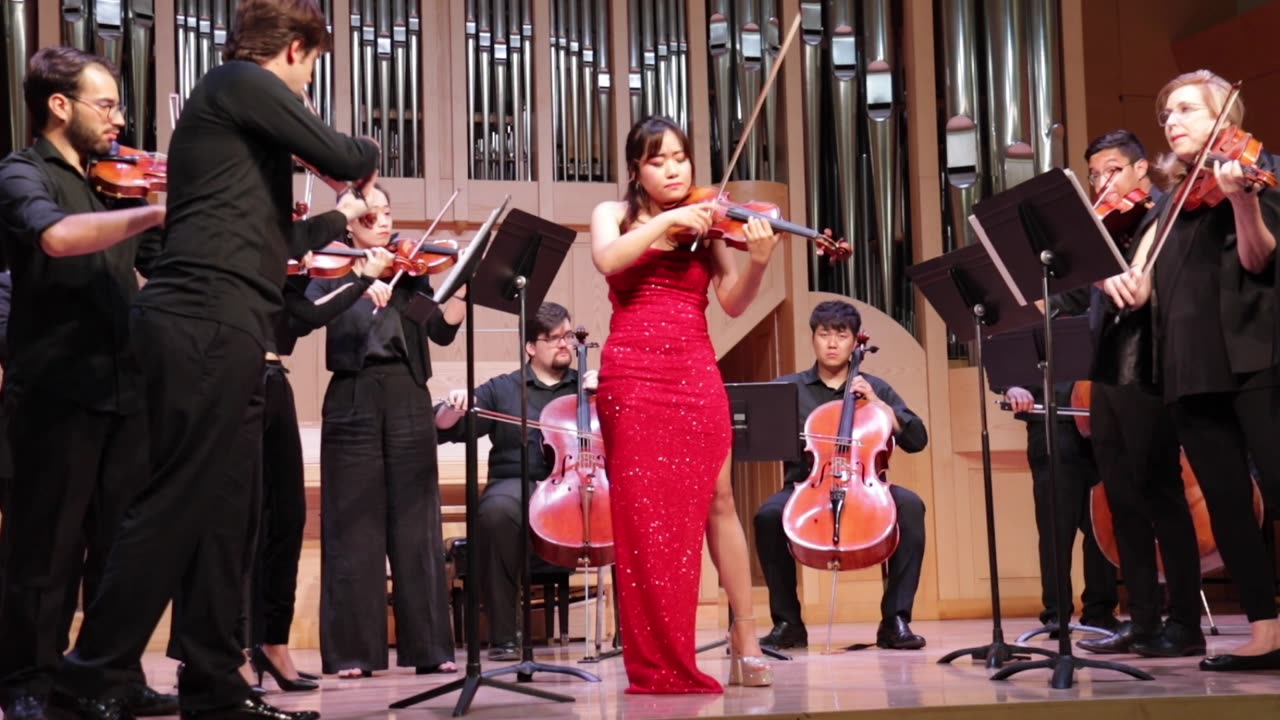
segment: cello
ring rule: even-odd
[[[584,572],[585,607],[590,607],[590,568],[597,568],[597,586],[594,655],[589,651],[592,643],[587,641],[587,660],[599,656],[603,631],[603,568],[614,563],[615,557],[609,486],[605,468],[605,454],[594,397],[589,397],[582,379],[588,373],[588,349],[600,345],[586,342],[588,331],[580,325],[575,330],[579,380],[576,395],[556,398],[543,407],[537,426],[543,431],[543,440],[554,458],[549,475],[539,483],[530,498],[528,510],[531,544],[538,555],[553,565],[580,569]]]
[[[878,350],[868,345],[869,335],[858,332],[843,398],[820,405],[805,422],[806,451],[814,461],[809,477],[796,488],[783,509],[782,523],[793,557],[805,566],[837,572],[875,566],[887,560],[898,547],[897,509],[884,476],[894,444],[894,420],[891,411],[856,394],[852,387],[866,353]],[[832,581],[829,617],[833,618],[837,584]],[[828,647],[831,629],[829,622]]]

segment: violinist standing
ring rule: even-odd
[[[83,578],[87,601],[99,587],[107,553],[128,503],[147,479],[147,431],[141,371],[129,345],[129,306],[138,290],[135,268],[147,275],[154,265],[165,208],[136,201],[117,201],[96,193],[86,175],[93,157],[107,154],[125,122],[114,67],[103,58],[65,47],[42,48],[30,59],[24,84],[25,101],[40,130],[35,144],[0,161],[0,232],[13,283],[12,312],[8,320],[7,343],[12,352],[5,366],[3,401],[9,422],[6,443],[13,452],[13,470],[0,537],[0,561],[5,579],[0,605],[0,706],[11,720],[34,720],[44,716],[55,672],[75,609],[75,596]],[[177,710],[173,696],[159,696],[148,689],[136,657],[122,668],[127,685],[122,698],[138,712]]]
[[[731,432],[728,401],[705,320],[709,287],[728,316],[742,315],[756,295],[778,238],[768,223],[754,218],[744,226],[750,261],[742,271],[723,240],[701,241],[695,247],[672,238],[672,231],[689,230],[701,237],[713,224],[714,202],[681,205],[692,191],[692,150],[686,134],[670,119],[651,116],[632,127],[625,144],[628,185],[626,200],[601,202],[592,213],[592,260],[609,285],[613,314],[602,356],[597,404],[610,485],[624,660],[632,693],[719,693],[722,685],[696,667],[694,637],[700,569],[704,534],[735,618],[730,629],[731,682],[757,687],[772,684],[772,672],[756,641],[747,542],[733,502],[730,469]]]
[[[528,418],[536,423],[546,405],[557,397],[577,395],[580,380],[591,390],[595,377],[581,378],[572,366],[574,337],[569,311],[555,302],[544,302],[533,318],[525,347],[527,361],[523,368],[492,379],[475,388],[476,408],[515,417],[516,422],[500,422],[479,415],[475,420],[477,437],[488,435],[491,439],[487,482],[477,510],[479,531],[472,534],[476,566],[470,577],[477,578],[489,621],[489,660],[511,661],[520,659],[516,640],[519,614],[518,589],[523,576],[522,547],[527,541],[520,535],[522,514],[520,478],[522,450],[519,422],[522,383],[528,387]],[[461,422],[467,408],[466,390],[453,390],[436,408],[436,425],[441,443],[466,441],[465,424]],[[538,429],[530,429],[528,439],[530,497],[533,492],[532,483],[541,482],[551,473],[543,451],[543,435]],[[536,556],[529,556],[533,569],[543,570],[555,567]]]
[[[112,719],[119,711],[112,695],[121,668],[137,661],[170,599],[175,601],[185,667],[178,684],[184,718],[304,720],[318,713],[284,713],[253,697],[239,670],[244,661],[237,625],[243,606],[243,577],[252,495],[252,473],[243,473],[245,459],[258,456],[243,434],[251,398],[262,380],[263,356],[273,314],[280,308],[291,230],[293,156],[337,180],[355,181],[372,176],[380,153],[375,142],[347,137],[326,126],[301,100],[317,57],[330,46],[324,15],[315,0],[244,0],[238,4],[222,64],[205,74],[186,100],[168,151],[168,208],[164,247],[149,281],[137,297],[130,322],[134,346],[143,365],[151,443],[149,485],[131,507],[116,539],[100,591],[89,606],[75,649],[66,657],[58,681],[71,708],[84,717]]]
[[[1152,353],[1152,320],[1149,305],[1121,318],[1115,311],[1120,305],[1107,297],[1124,279],[1114,276],[1093,287],[1067,293],[1063,302],[1088,309],[1095,350],[1091,372],[1090,439],[1098,471],[1111,511],[1120,565],[1128,592],[1129,620],[1108,637],[1081,639],[1078,646],[1093,653],[1133,653],[1150,657],[1171,657],[1204,654],[1207,645],[1200,627],[1200,567],[1196,535],[1183,484],[1177,436],[1172,417],[1156,385]],[[1134,191],[1161,196],[1152,186],[1146,152],[1133,132],[1118,130],[1096,138],[1084,153],[1090,169],[1089,180],[1095,194],[1108,189],[1101,202],[1110,204]],[[1139,207],[1132,211],[1125,226],[1114,225],[1112,235],[1130,263],[1145,260],[1136,256],[1140,238],[1155,234],[1157,212]],[[1162,622],[1163,593],[1158,580],[1156,545],[1158,540],[1168,586],[1170,611],[1167,622]]]
[[[396,627],[396,661],[399,666],[416,667],[419,673],[456,672],[444,561],[435,425],[427,380],[432,376],[428,340],[444,346],[452,343],[466,314],[461,293],[439,308],[429,301],[433,291],[427,277],[404,275],[395,287],[375,280],[367,294],[326,325],[326,366],[333,374],[324,396],[321,447],[322,500],[321,649],[323,671],[346,677],[364,677],[388,667],[386,561],[390,559]],[[373,213],[348,225],[352,245],[363,249],[386,246],[391,238],[392,220],[388,197],[380,186],[366,191]],[[347,280],[314,279],[305,292],[312,300],[322,298]]]
[[[1277,341],[1276,233],[1280,230],[1280,190],[1259,188],[1245,179],[1249,171],[1236,160],[1216,161],[1201,173],[1218,186],[1225,199],[1179,212],[1151,273],[1133,269],[1108,287],[1110,297],[1129,308],[1151,304],[1155,320],[1158,366],[1165,401],[1171,404],[1178,437],[1201,486],[1220,554],[1239,593],[1250,627],[1250,640],[1232,650],[1200,661],[1202,671],[1280,669],[1280,623],[1277,619],[1275,575],[1253,512],[1249,457],[1256,464],[1264,494],[1274,503],[1280,479],[1280,353]],[[1158,118],[1172,152],[1160,160],[1161,170],[1174,187],[1157,207],[1164,211],[1179,191],[1191,165],[1208,142],[1217,116],[1223,112],[1231,85],[1210,71],[1200,70],[1175,77],[1157,95]],[[1226,132],[1239,128],[1245,111],[1239,101],[1225,115]],[[1276,156],[1263,151],[1255,167],[1275,172]]]
[[[923,422],[885,380],[867,373],[849,378],[850,364],[861,325],[861,317],[855,305],[841,301],[825,301],[816,306],[810,315],[811,339],[816,359],[812,369],[783,376],[774,381],[797,385],[800,418],[807,418],[820,406],[843,398],[848,382],[868,401],[886,406],[894,417],[894,444],[907,453],[919,452],[927,445],[927,432]],[[801,460],[784,463],[784,488],[763,502],[754,518],[756,549],[769,591],[770,611],[774,627],[760,642],[764,645],[778,648],[807,647],[807,631],[804,624],[797,589],[796,562],[789,552],[782,513],[798,483],[804,483],[811,472],[812,457]],[[888,561],[888,575],[881,602],[881,621],[877,633],[877,645],[881,648],[911,650],[925,647],[926,639],[912,632],[909,625],[922,568],[925,546],[925,505],[919,496],[902,485],[890,485],[890,492],[897,510],[899,545]]]

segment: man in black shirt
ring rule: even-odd
[[[866,372],[850,379],[848,370],[862,320],[855,306],[844,301],[828,301],[818,304],[811,313],[810,324],[816,361],[811,369],[777,379],[799,386],[799,412],[804,419],[825,403],[841,400],[850,381],[855,392],[892,412],[894,419],[894,439],[898,449],[911,453],[921,451],[927,444],[926,426],[887,382]],[[806,647],[807,637],[798,596],[795,561],[790,554],[782,522],[783,510],[797,483],[803,483],[811,471],[812,457],[784,464],[784,488],[764,502],[754,517],[757,551],[768,587],[773,628],[760,644],[777,648]],[[924,503],[915,493],[900,485],[889,485],[897,510],[899,545],[888,563],[888,576],[881,604],[882,619],[877,634],[877,646],[889,649],[919,649],[925,646],[925,639],[911,632],[909,624],[921,572],[925,544]]]
[[[1114,614],[1118,603],[1116,570],[1102,554],[1093,532],[1089,505],[1091,489],[1100,481],[1090,441],[1080,433],[1072,416],[1058,415],[1055,439],[1058,468],[1055,478],[1057,523],[1050,513],[1049,462],[1045,414],[1029,412],[1035,404],[1043,404],[1043,389],[1039,386],[1007,388],[1004,394],[1016,418],[1027,423],[1027,460],[1032,471],[1034,508],[1037,530],[1043,609],[1039,616],[1042,624],[1056,626],[1058,619],[1058,601],[1054,557],[1054,527],[1057,531],[1057,547],[1073,547],[1077,531],[1082,534],[1084,575],[1081,617],[1081,624],[1106,630],[1115,630],[1120,625]],[[1057,383],[1055,400],[1060,407],[1071,407],[1072,383]],[[1070,554],[1064,552],[1063,557],[1070,563]],[[1066,570],[1070,585],[1070,565]]]
[[[149,426],[151,431],[151,482],[130,509],[110,556],[101,590],[87,611],[75,649],[66,657],[58,683],[69,691],[68,703],[84,717],[115,719],[120,711],[112,693],[121,680],[120,670],[138,659],[170,599],[174,600],[185,665],[178,686],[184,718],[316,718],[318,713],[284,713],[254,698],[238,669],[245,662],[236,628],[243,605],[242,577],[253,481],[241,472],[244,458],[257,454],[242,430],[262,375],[265,344],[285,279],[292,206],[292,158],[298,157],[331,178],[347,182],[372,177],[378,157],[376,144],[340,135],[307,110],[301,98],[317,57],[331,42],[323,14],[315,1],[245,0],[239,3],[222,64],[205,75],[188,97],[168,149],[168,210],[164,249],[151,278],[135,302],[131,326],[145,375]]]
[[[0,161],[0,234],[14,283],[3,396],[14,469],[0,541],[0,563],[5,566],[4,594],[0,604],[0,703],[11,720],[33,720],[43,717],[82,574],[86,597],[91,598],[100,581],[107,551],[129,501],[145,484],[147,476],[147,433],[139,369],[129,345],[128,308],[138,289],[135,267],[146,275],[159,248],[159,233],[142,233],[164,221],[164,207],[114,201],[95,192],[85,174],[92,157],[108,153],[124,121],[114,69],[106,60],[69,47],[40,49],[30,61],[24,87],[26,103],[42,131],[33,146]],[[127,665],[129,705],[175,705],[146,689],[139,663]]]
[[[522,576],[521,555],[521,491],[520,482],[522,445],[519,424],[476,417],[476,436],[490,435],[492,444],[488,464],[488,479],[478,510],[479,528],[472,536],[477,566],[471,576],[478,579],[489,619],[490,660],[518,660],[516,637],[518,606],[517,593]],[[529,362],[522,368],[492,379],[476,388],[476,403],[478,408],[519,418],[521,410],[521,383],[527,385],[529,419],[536,422],[547,404],[557,397],[577,394],[580,379],[573,365],[575,339],[568,310],[554,302],[545,302],[533,318],[525,349]],[[466,390],[453,390],[436,408],[436,425],[440,442],[462,442],[466,440],[463,418],[467,407]],[[542,449],[542,433],[529,430],[529,480],[537,483],[551,474]],[[540,559],[533,557],[534,566],[551,567]],[[589,387],[594,378],[584,378]]]

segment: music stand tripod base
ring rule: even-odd
[[[1048,624],[1024,633],[1017,638],[1017,642],[1022,643],[1038,635],[1054,633],[1058,631],[1058,624]],[[1098,634],[1104,636],[1113,635],[1112,631],[1093,626],[1072,623],[1068,625],[1068,632],[1075,632],[1077,631]]]

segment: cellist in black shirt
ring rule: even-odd
[[[235,460],[254,453],[239,440],[255,389],[261,382],[265,347],[273,313],[280,307],[292,220],[292,162],[295,155],[337,182],[372,177],[380,153],[375,143],[336,133],[306,108],[301,98],[318,57],[331,43],[324,16],[315,0],[245,0],[238,5],[222,64],[204,75],[186,101],[168,149],[168,209],[164,248],[151,278],[136,300],[130,325],[143,367],[152,447],[150,484],[130,508],[108,562],[102,588],[88,609],[75,649],[66,657],[58,680],[70,708],[85,717],[114,719],[120,711],[112,696],[120,668],[136,662],[170,599],[183,608],[177,622],[186,664],[178,685],[184,718],[259,718],[314,719],[318,713],[284,713],[254,698],[238,670],[245,660],[236,630],[243,605],[243,577],[252,485]]]
[[[30,60],[24,85],[26,103],[40,130],[35,144],[0,161],[0,235],[13,283],[12,312],[8,318],[4,397],[13,467],[0,537],[4,595],[0,599],[0,706],[12,720],[38,720],[44,716],[53,678],[76,607],[76,593],[82,582],[88,599],[98,587],[109,547],[130,500],[146,485],[148,427],[143,409],[141,372],[129,346],[128,307],[137,292],[136,269],[149,274],[160,243],[156,227],[165,219],[164,207],[114,200],[95,191],[86,176],[93,157],[106,154],[125,123],[114,69],[107,60],[69,47],[41,48]],[[137,713],[175,711],[174,698],[149,691],[136,658],[122,667],[122,699]]]
[[[1173,218],[1170,233],[1151,270],[1139,265],[1109,284],[1108,295],[1121,307],[1136,308],[1151,304],[1155,322],[1157,367],[1165,401],[1171,404],[1179,440],[1199,481],[1221,557],[1239,592],[1250,627],[1250,640],[1230,652],[1200,661],[1202,671],[1280,669],[1280,623],[1277,619],[1275,572],[1253,512],[1250,456],[1256,465],[1264,494],[1270,492],[1273,503],[1280,478],[1280,349],[1277,344],[1276,236],[1280,229],[1280,190],[1261,188],[1246,180],[1246,171],[1237,160],[1216,161],[1202,171],[1218,186],[1225,199],[1182,211]],[[1171,189],[1156,209],[1165,211],[1182,191],[1189,168],[1209,141],[1217,117],[1225,112],[1223,124],[1227,133],[1239,128],[1244,116],[1243,102],[1225,108],[1231,85],[1210,71],[1200,70],[1173,78],[1157,96],[1158,119],[1172,152],[1158,162]],[[1262,151],[1255,167],[1275,173],[1277,157]],[[1153,252],[1144,237],[1137,256]]]

